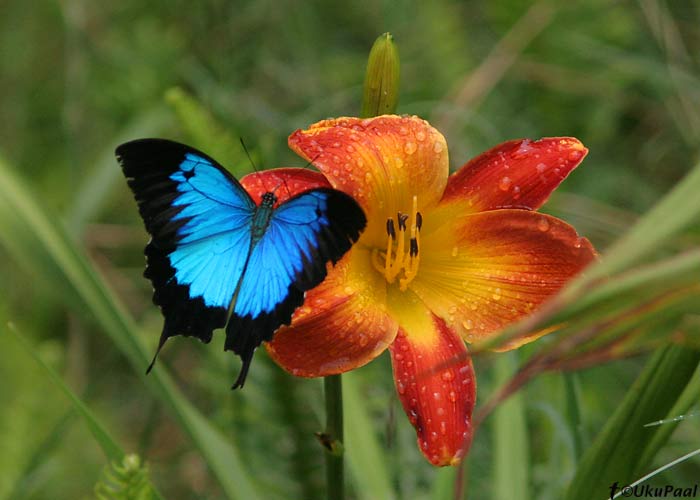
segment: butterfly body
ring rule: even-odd
[[[214,329],[226,327],[225,347],[242,357],[243,367],[234,387],[242,386],[255,349],[264,341],[269,341],[281,325],[290,323],[293,311],[303,303],[304,292],[319,284],[327,276],[326,263],[336,263],[359,236],[366,223],[364,213],[353,199],[341,192],[328,188],[316,188],[297,194],[277,205],[277,196],[271,191],[264,193],[258,205],[239,183],[213,159],[190,147],[162,139],[141,139],[118,146],[116,153],[137,202],[147,230],[152,237],[145,250],[148,265],[144,274],[153,283],[154,291],[153,300],[161,309],[165,319],[158,351],[169,337],[177,335],[194,336],[209,343]]]

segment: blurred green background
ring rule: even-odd
[[[155,347],[163,319],[151,303],[149,283],[141,277],[146,233],[112,152],[117,144],[136,137],[163,136],[203,147],[238,175],[251,169],[236,141],[242,136],[262,168],[304,165],[286,146],[286,135],[323,118],[358,114],[367,54],[377,35],[390,30],[401,54],[400,113],[419,114],[447,136],[452,168],[502,141],[518,137],[578,136],[591,152],[545,208],[572,223],[603,250],[692,169],[700,149],[700,3],[689,1],[486,2],[418,1],[332,3],[319,1],[88,2],[84,0],[0,2],[0,156],[28,186],[35,201],[63,222],[72,240],[86,253],[139,326],[143,343]],[[89,499],[107,461],[70,404],[21,345],[3,330],[9,320],[92,410],[126,451],[138,453],[150,463],[151,477],[165,498],[226,498],[200,454],[167,409],[146,390],[142,378],[88,314],[73,306],[52,277],[0,244],[0,325],[0,499]],[[250,475],[268,498],[321,498],[323,494],[323,457],[313,435],[324,423],[321,381],[293,379],[259,353],[244,392],[228,390],[238,369],[235,357],[222,353],[219,336],[207,347],[188,339],[171,340],[160,358],[188,399],[235,444]],[[419,454],[413,432],[395,396],[387,355],[355,373],[357,382],[386,458],[387,480],[400,499],[437,498],[450,488],[454,471],[433,469]],[[530,450],[529,481],[531,498],[559,499],[576,466],[576,443],[565,414],[564,378],[556,373],[538,377],[524,389]],[[575,373],[573,381],[580,395],[581,437],[588,443],[617,405],[645,361],[643,355]],[[488,419],[476,436],[468,465],[470,498],[494,498],[493,437]],[[687,418],[657,458],[657,466],[699,446],[700,417]],[[481,401],[497,384],[492,356],[475,359]],[[700,477],[699,459],[675,468],[659,480],[686,486]],[[356,494],[357,477],[349,479],[350,497]]]

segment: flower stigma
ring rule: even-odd
[[[404,292],[417,274],[419,266],[420,231],[422,226],[422,216],[418,209],[417,196],[413,195],[411,214],[398,212],[396,218],[388,218],[386,223],[387,243],[386,250],[382,251],[376,248],[372,252],[372,263],[375,269],[385,276],[387,283],[394,283],[399,276],[403,274],[399,281],[399,289]],[[406,244],[408,238],[408,249]]]

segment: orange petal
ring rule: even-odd
[[[537,209],[545,202],[551,193],[585,157],[588,151],[576,138],[558,137],[531,141],[527,139],[509,141],[499,145],[471,160],[449,178],[443,198],[446,202],[460,199],[468,202],[468,211],[474,212],[504,208],[516,208]]]
[[[430,331],[416,331],[414,324],[407,331],[402,327],[390,348],[396,387],[404,409],[416,431],[418,444],[425,457],[436,466],[457,465],[468,449],[472,438],[471,418],[476,398],[476,381],[471,360],[462,339],[439,318],[431,314]]]
[[[277,204],[281,203],[299,193],[312,189],[322,187],[331,187],[327,179],[319,172],[301,168],[278,168],[252,173],[247,175],[240,179],[241,184],[251,196],[257,205],[260,203],[262,195],[267,192],[273,192],[278,198]]]
[[[373,270],[370,263],[369,252],[356,246],[332,268],[324,282],[306,294],[304,305],[295,312],[291,326],[279,328],[272,342],[266,344],[268,352],[277,363],[295,376],[316,377],[342,373],[366,364],[385,350],[395,337],[398,326],[385,312],[386,290],[384,278]]]
[[[554,217],[525,210],[495,210],[455,218],[430,232],[422,235],[421,261],[417,277],[410,285],[411,290],[437,315],[445,319],[448,325],[469,341],[479,340],[530,313],[558,291],[571,279],[595,259],[596,253],[589,241],[579,236],[571,226]],[[507,348],[517,347],[518,343],[512,343]]]
[[[386,241],[385,229],[387,217],[395,217],[398,211],[410,213],[414,195],[418,195],[419,210],[424,211],[438,203],[445,187],[449,170],[447,148],[444,137],[425,121],[416,117],[403,117],[388,115],[370,119],[342,118],[322,121],[313,125],[307,130],[298,130],[289,137],[289,144],[292,149],[319,168],[335,188],[346,192],[355,198],[365,211],[369,222],[362,240],[372,246],[382,247]]]

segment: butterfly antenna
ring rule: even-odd
[[[253,160],[251,155],[242,137],[240,137],[240,142],[245,153],[255,173],[259,175],[260,171]],[[264,186],[265,190],[269,192],[269,189],[265,186]],[[261,181],[264,185],[264,180],[261,176]]]

